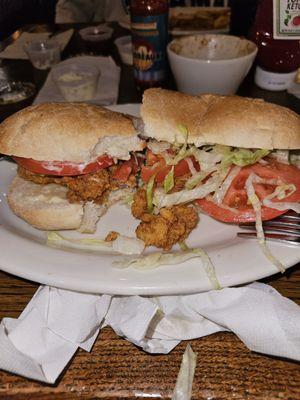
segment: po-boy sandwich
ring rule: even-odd
[[[136,185],[135,175],[138,167],[138,159],[131,154],[144,149],[144,141],[138,138],[133,122],[129,117],[98,106],[78,103],[60,104],[51,103],[31,106],[11,116],[0,125],[0,153],[12,156],[18,165],[18,172],[10,186],[7,198],[11,209],[20,217],[38,229],[48,230],[67,229],[78,229],[89,233],[95,229],[95,223],[108,205]]]
[[[147,206],[148,212],[161,217],[165,210],[174,207],[198,205],[202,211],[222,222],[233,223],[268,220],[274,218],[290,209],[300,213],[300,117],[289,109],[268,103],[262,100],[244,98],[236,96],[224,96],[210,95],[192,96],[160,89],[150,89],[144,92],[141,114],[144,125],[144,136],[147,140],[146,160],[141,169],[142,188],[136,193],[132,214],[142,220],[136,235],[147,243],[157,245],[157,232],[153,236],[154,227],[151,218],[135,211],[143,204]],[[162,247],[167,248],[173,243],[171,239],[162,241]],[[183,218],[189,222],[193,216],[189,215]],[[173,235],[170,228],[168,238]]]

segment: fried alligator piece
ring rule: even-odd
[[[64,177],[60,178],[63,185],[68,187],[69,191],[67,195],[70,202],[76,202],[81,200],[88,201],[94,201],[97,203],[102,203],[102,197],[106,190],[110,189],[110,184],[109,173],[106,169],[102,169],[97,172],[83,175],[75,176]]]
[[[103,196],[110,187],[110,178],[109,173],[106,169],[102,169],[93,173],[74,176],[63,176],[63,177],[38,174],[33,173],[20,167],[18,169],[18,174],[23,178],[38,184],[45,184],[54,183],[62,185],[68,188],[67,197],[70,202],[73,203],[83,201],[94,201],[101,204],[103,201]]]
[[[56,178],[52,176],[48,175],[37,174],[18,166],[18,170],[17,171],[19,176],[20,176],[24,179],[31,181],[37,184],[46,184],[55,183]]]
[[[154,246],[166,250],[170,250],[174,244],[184,241],[189,235],[192,230],[196,227],[199,220],[198,214],[193,206],[183,205],[179,205],[167,208],[162,208],[157,216],[147,212],[147,208],[146,193],[144,189],[139,189],[134,196],[134,201],[132,205],[132,215],[142,221],[136,229],[136,234],[139,239],[143,240],[146,246]]]
[[[103,203],[109,190],[116,190],[125,186],[128,187],[136,187],[136,179],[134,175],[130,175],[126,182],[117,181],[111,178],[116,167],[114,165],[113,167],[96,171],[97,172],[82,175],[70,176],[53,176],[33,173],[21,167],[18,167],[18,174],[23,178],[38,184],[47,184],[54,183],[62,185],[68,188],[67,196],[68,200],[72,203],[83,201],[93,201],[99,204]]]

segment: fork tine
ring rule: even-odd
[[[279,242],[291,244],[296,245],[300,245],[300,237],[297,237],[293,235],[284,235],[277,233],[265,233],[265,238],[268,240],[275,241],[279,241]],[[237,235],[238,237],[243,238],[257,239],[256,232],[238,232]]]
[[[286,220],[299,221],[300,223],[300,214],[297,213],[293,211],[290,211],[286,213],[281,215],[282,216],[277,217],[276,220]]]
[[[277,220],[272,220],[270,221],[266,221],[262,224],[264,228],[279,229],[289,229],[300,230],[300,223],[294,222],[283,221]],[[248,229],[249,228],[255,227],[255,223],[244,223],[239,225],[240,228]]]
[[[265,237],[267,240],[276,241],[292,244],[300,245],[300,215],[292,211],[290,211],[272,220],[262,222]],[[243,238],[257,238],[255,222],[251,222],[249,223],[243,223],[238,226],[241,228],[247,230],[251,232],[238,232],[236,236]]]
[[[270,233],[270,234],[275,233],[276,235],[276,233],[284,235],[292,235],[300,238],[300,227],[299,229],[287,228],[283,228],[280,226],[265,227],[263,224],[264,232],[265,234]],[[255,225],[250,225],[248,226],[240,226],[240,228],[255,232],[256,232],[256,230]]]

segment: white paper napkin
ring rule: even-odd
[[[0,368],[30,378],[50,383],[55,381],[78,347],[90,351],[100,329],[106,325],[111,326],[116,333],[150,353],[168,353],[182,340],[194,339],[220,331],[232,331],[253,351],[296,360],[300,360],[300,307],[290,300],[282,296],[270,286],[258,282],[243,287],[222,289],[194,295],[153,297],[92,295],[73,292],[45,286],[41,286],[18,319],[4,318],[0,326]]]
[[[75,65],[79,67],[85,65],[94,65],[100,69],[101,73],[98,83],[97,91],[94,99],[89,102],[101,105],[115,104],[117,102],[120,78],[120,68],[115,63],[111,57],[93,56],[77,56],[79,57],[70,58],[59,64],[70,65]],[[51,70],[44,85],[38,94],[33,104],[48,102],[62,102],[66,101],[63,97],[53,79],[52,74]]]
[[[50,32],[32,33],[27,32],[23,32],[18,39],[11,44],[6,47],[0,54],[0,58],[17,59],[28,59],[28,56],[24,50],[24,45],[28,42],[35,40],[44,40],[48,38],[51,34]],[[73,28],[55,35],[55,39],[60,45],[62,50],[65,48],[72,36],[74,31]]]

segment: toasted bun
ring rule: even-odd
[[[36,228],[43,230],[52,230],[75,229],[79,228],[83,214],[83,206],[78,203],[70,204],[66,197],[67,188],[56,184],[41,185],[25,180],[17,175],[13,180],[10,186],[8,196],[7,196],[9,205],[15,214]]]
[[[93,150],[99,139],[105,136],[115,136],[128,137],[136,134],[132,120],[124,115],[99,106],[81,103],[45,103],[26,108],[7,118],[0,126],[0,153],[39,160],[51,161],[56,160],[61,161],[82,162],[89,161]]]
[[[300,149],[300,116],[289,109],[260,100],[233,96],[204,95],[196,96],[187,95],[177,92],[160,89],[150,89],[144,92],[141,114],[145,125],[144,130],[144,135],[158,140],[172,142],[176,141],[181,143],[185,140],[179,125],[188,128],[188,142],[197,146],[205,144],[219,144],[247,148],[278,149]]]

